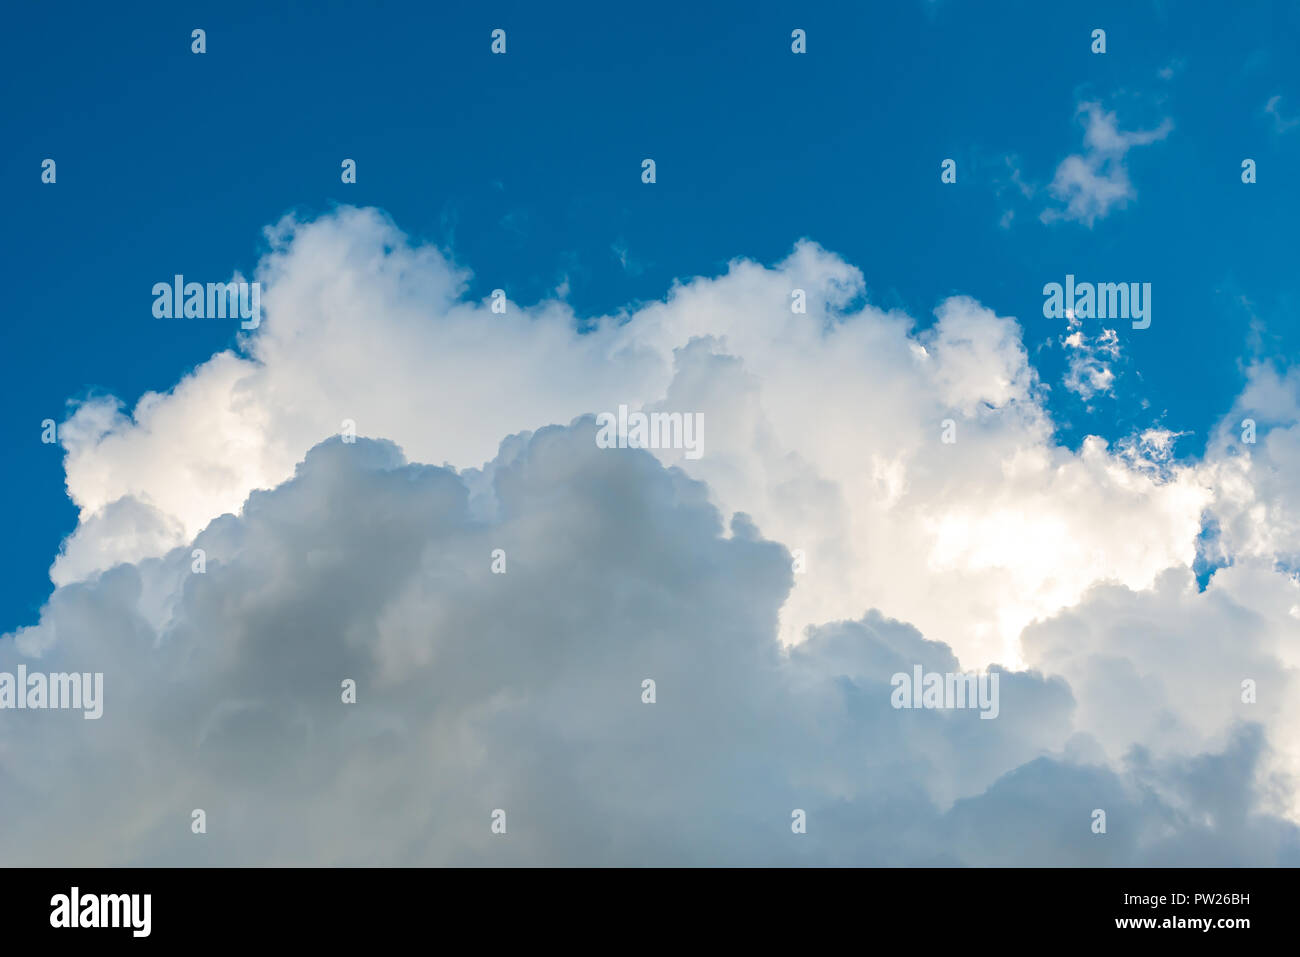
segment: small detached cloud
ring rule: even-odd
[[[1089,337],[1084,333],[1082,320],[1071,317],[1069,321],[1069,334],[1061,340],[1069,356],[1065,381],[1066,388],[1086,401],[1100,394],[1113,394],[1113,387],[1116,377],[1111,364],[1119,358],[1119,344],[1116,330],[1103,328],[1097,336]]]
[[[1166,81],[1170,81],[1184,70],[1186,64],[1184,60],[1180,58],[1176,58],[1156,72],[1159,78]]]
[[[1058,203],[1043,210],[1040,216],[1041,222],[1072,221],[1091,227],[1115,209],[1122,209],[1138,195],[1130,179],[1125,159],[1131,149],[1165,139],[1173,129],[1173,122],[1167,117],[1153,130],[1121,131],[1115,112],[1104,110],[1100,102],[1080,103],[1077,111],[1085,127],[1084,152],[1067,156],[1059,165],[1047,190]]]

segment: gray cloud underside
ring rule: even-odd
[[[1090,591],[1080,608],[1034,625],[1024,639],[1055,672],[1002,672],[1000,716],[891,708],[889,678],[895,671],[961,669],[949,647],[877,612],[813,628],[803,643],[787,650],[778,640],[778,613],[793,584],[790,553],[739,513],[725,526],[704,485],[642,451],[597,449],[592,418],[509,438],[483,471],[411,465],[390,441],[326,442],[314,448],[286,484],[250,495],[240,515],[216,518],[192,544],[207,551],[207,573],[191,574],[189,546],[58,588],[37,625],[8,642],[0,666],[105,672],[104,717],[93,722],[74,712],[5,712],[0,726],[0,858],[11,864],[431,864],[1298,865],[1297,826],[1264,810],[1290,783],[1265,772],[1267,726],[1235,701],[1240,673],[1289,689],[1289,674],[1258,640],[1187,645],[1188,670],[1210,659],[1221,673],[1190,684],[1161,681],[1123,627],[1146,614],[1159,623],[1181,591],[1172,579],[1147,593],[1113,585]],[[1203,699],[1236,708],[1191,745],[1178,732]],[[1133,722],[1160,747],[1123,743]],[[191,809],[206,810],[208,834],[190,833]],[[340,702],[342,679],[357,680],[358,703]],[[491,812],[507,811],[508,834],[491,834]],[[792,809],[807,811],[807,834],[791,833]],[[507,551],[507,574],[490,573],[494,548]],[[656,680],[657,704],[641,703],[642,679]],[[1091,812],[1106,810],[1107,834],[1091,833]]]

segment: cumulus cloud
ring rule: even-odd
[[[1174,126],[1167,117],[1153,130],[1121,131],[1115,112],[1105,110],[1100,102],[1082,102],[1076,110],[1084,125],[1084,152],[1067,156],[1059,165],[1048,190],[1059,205],[1047,207],[1039,216],[1043,222],[1066,220],[1082,223],[1090,228],[1116,208],[1122,209],[1137,195],[1129,176],[1125,160],[1130,149],[1165,139]]]
[[[1300,597],[1300,582],[1262,563],[1250,562],[1219,570],[1201,592],[1188,568],[1169,569],[1150,590],[1137,591],[1114,585],[1099,585],[1075,607],[1025,630],[1026,655],[1035,666],[1066,680],[1077,698],[1079,722],[1111,758],[1138,748],[1154,753],[1191,755],[1227,747],[1242,722],[1252,721],[1273,730],[1269,754],[1261,754],[1257,783],[1265,804],[1275,813],[1294,818],[1300,811],[1291,777],[1300,765],[1300,744],[1289,730],[1300,717],[1299,649],[1295,639],[1296,621],[1292,611]],[[1246,704],[1241,693],[1242,681],[1254,682],[1256,701]]]
[[[773,268],[737,259],[722,276],[692,279],[632,313],[579,321],[565,303],[510,304],[504,316],[463,298],[467,276],[436,249],[415,245],[375,211],[346,209],[308,224],[287,220],[270,231],[271,251],[259,266],[265,317],[238,353],[220,353],[165,393],[146,395],[128,415],[109,399],[81,405],[63,429],[68,489],[83,518],[51,572],[64,585],[118,561],[135,561],[190,540],[215,516],[236,511],[250,491],[284,482],[308,449],[352,420],[361,434],[393,439],[415,460],[473,469],[492,457],[500,437],[620,406],[704,413],[707,446],[697,461],[669,448],[659,456],[705,482],[721,511],[750,513],[766,534],[806,553],[808,565],[782,612],[782,640],[796,642],[808,626],[882,606],[952,647],[971,665],[1019,662],[1018,634],[1026,623],[1071,604],[1098,579],[1146,588],[1166,566],[1191,562],[1206,491],[1183,472],[1162,483],[1133,477],[1101,442],[1073,452],[1056,445],[1018,323],[959,296],[939,305],[934,323],[920,330],[909,316],[863,304],[864,280],[858,269],[808,241]],[[149,535],[98,535],[96,516],[124,498],[155,517]],[[791,311],[793,290],[806,292],[807,313]],[[950,418],[956,443],[940,441]],[[1012,595],[992,603],[991,589]]]
[[[1223,739],[1179,738],[1188,750],[1125,748],[1169,702],[1156,688],[1121,716],[1105,711],[1137,678],[1106,677],[1112,650],[1098,641],[1096,658],[1062,662],[1083,689],[1037,671],[1002,673],[999,718],[985,722],[976,711],[894,710],[889,677],[918,665],[936,672],[960,668],[950,649],[877,612],[818,627],[788,653],[777,640],[778,610],[792,583],[791,554],[739,514],[725,524],[703,485],[640,450],[598,450],[591,417],[508,439],[486,469],[465,474],[408,462],[391,442],[330,440],[311,451],[284,485],[251,494],[241,513],[213,521],[192,543],[208,553],[207,573],[193,575],[186,547],[57,590],[38,625],[18,632],[4,662],[105,672],[104,717],[92,723],[66,713],[13,712],[0,727],[6,818],[0,848],[8,862],[98,864],[624,864],[628,863],[1127,864],[1181,855],[1200,861],[1274,863],[1296,860],[1296,827],[1261,809],[1263,730],[1246,715]],[[1188,661],[1187,703],[1224,695]],[[1049,627],[1036,641],[1046,662],[1070,651]],[[1251,640],[1248,654],[1259,675],[1268,674],[1267,648]],[[191,809],[206,811],[208,833],[190,834]],[[1091,811],[1108,811],[1108,833],[1092,834]],[[808,834],[791,834],[792,810],[808,814]],[[342,679],[357,681],[357,703],[340,702]],[[490,833],[493,810],[506,811],[507,835]],[[506,551],[506,574],[490,571],[491,549]],[[643,679],[656,680],[657,702],[642,703]],[[1237,653],[1220,642],[1211,653],[1236,664]]]
[[[1173,434],[1154,426],[1130,441],[1059,446],[1018,323],[960,295],[938,304],[932,324],[870,305],[858,269],[807,241],[774,267],[736,259],[721,276],[690,279],[633,312],[579,321],[565,303],[511,304],[503,316],[465,298],[468,275],[435,248],[415,245],[375,210],[343,209],[312,222],[284,221],[268,231],[261,326],[175,384],[126,409],[110,397],[81,403],[62,428],[68,489],[82,516],[50,572],[57,587],[36,624],[13,633],[0,664],[106,673],[104,717],[12,711],[0,739],[8,820],[0,845],[8,861],[87,863],[1297,863],[1294,714],[1299,530],[1292,466],[1300,454],[1300,379],[1262,365],[1198,462],[1173,459]],[[1000,712],[894,710],[889,679],[918,665],[935,672],[989,668],[1001,677]],[[704,415],[705,454],[597,448],[595,414],[619,407]],[[1192,574],[1213,524],[1221,566],[1203,589]],[[190,809],[209,812],[207,838],[189,834]],[[490,834],[492,809],[508,811],[508,839]],[[1238,422],[1258,418],[1258,443],[1243,443]],[[790,833],[792,809],[808,812],[808,834]],[[339,701],[344,678],[358,681],[358,704]],[[1093,810],[1107,810],[1108,833],[1091,833]],[[643,679],[657,681],[657,703],[641,703]],[[505,550],[508,573],[491,573],[492,550]],[[343,420],[355,422],[362,439],[340,441]],[[191,572],[193,548],[206,552],[206,573]],[[1104,338],[1089,354],[1114,359]]]

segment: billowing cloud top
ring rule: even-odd
[[[259,329],[129,413],[109,399],[80,404],[63,427],[68,489],[82,516],[50,572],[57,587],[36,626],[16,631],[0,666],[105,672],[104,717],[91,723],[52,712],[8,712],[0,730],[8,820],[0,841],[6,860],[64,863],[1298,863],[1296,773],[1297,542],[1298,376],[1260,367],[1201,462],[1174,464],[1166,440],[1060,447],[1017,323],[961,296],[942,302],[929,326],[865,304],[861,272],[809,241],[773,268],[740,260],[629,314],[579,322],[563,301],[493,310],[464,299],[467,276],[433,248],[414,245],[377,211],[346,208],[312,222],[282,221],[258,270],[265,314]],[[703,414],[705,454],[598,447],[596,415],[619,408]],[[891,675],[988,669],[1000,677],[999,715],[892,707]],[[1221,567],[1201,591],[1191,566],[1208,558]],[[1253,412],[1260,439],[1247,445],[1237,424]],[[192,808],[208,812],[209,834],[190,833]],[[509,814],[507,835],[489,830],[494,809]],[[806,812],[807,834],[791,833],[792,810]],[[340,702],[343,680],[356,681],[357,703]],[[1107,812],[1106,834],[1090,828],[1095,809]],[[345,420],[364,437],[339,440]]]

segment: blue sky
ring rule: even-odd
[[[11,361],[2,385],[16,434],[7,477],[17,501],[3,567],[0,613],[10,626],[29,621],[48,593],[47,563],[75,521],[55,448],[30,444],[42,418],[60,416],[66,399],[104,390],[131,403],[234,341],[231,326],[153,322],[147,292],[160,277],[250,271],[264,245],[260,229],[287,212],[319,213],[340,202],[382,207],[411,235],[436,242],[474,272],[475,295],[502,285],[521,303],[546,297],[565,279],[578,315],[598,315],[662,296],[674,279],[718,273],[733,256],[775,261],[806,236],[863,268],[871,301],[927,320],[942,296],[962,292],[1022,321],[1029,344],[1056,333],[1043,327],[1040,286],[1065,275],[1153,282],[1156,320],[1143,334],[1120,330],[1128,375],[1092,413],[1062,388],[1050,400],[1067,445],[1091,431],[1111,438],[1156,421],[1182,433],[1179,453],[1199,453],[1208,426],[1239,390],[1255,323],[1270,355],[1295,356],[1295,219],[1300,129],[1281,130],[1264,105],[1278,95],[1282,117],[1300,116],[1300,74],[1293,58],[1300,14],[1294,3],[1248,3],[1203,16],[1167,3],[943,3],[670,5],[626,16],[597,4],[452,6],[389,4],[369,10],[334,2],[272,12],[260,4],[159,5],[126,21],[112,11],[29,5],[12,10],[2,40],[5,91],[3,177]],[[1092,225],[1038,222],[1043,190],[1059,161],[1082,146],[1076,103],[1095,99],[1116,110],[1124,129],[1149,128],[1169,116],[1174,132],[1127,158],[1137,200]],[[1007,156],[1040,191],[1030,200],[1008,182]],[[1060,379],[1060,349],[1033,355],[1047,381]],[[508,56],[488,55],[488,32],[508,29]],[[1259,183],[1243,187],[1238,164],[1247,155],[1259,163]],[[208,54],[190,54],[189,31],[200,24],[208,32]],[[339,183],[341,158],[359,161],[358,184]],[[656,188],[639,183],[640,159],[657,160]],[[958,184],[939,184],[939,161],[957,159]],[[808,30],[809,54],[789,53],[793,27]],[[45,156],[59,163],[53,189],[38,179]],[[1091,54],[1089,33],[1105,27],[1109,52]]]
[[[130,862],[1293,863],[1300,858],[1300,798],[1271,775],[1299,776],[1296,620],[1300,618],[1300,381],[1295,222],[1300,205],[1300,7],[1293,3],[891,1],[887,3],[133,5],[129,10],[22,5],[0,29],[3,237],[7,274],[8,543],[0,567],[0,628],[5,654],[106,671],[104,716],[92,735],[27,709],[0,722],[0,776],[28,796],[0,837],[0,858],[122,864],[122,844],[76,803],[88,787],[140,825]],[[199,282],[262,276],[268,321],[241,340],[236,322],[155,320],[152,287],[178,273]],[[1001,674],[999,719],[890,707],[890,672]],[[1086,319],[1077,329],[1043,315],[1044,285],[1077,280],[1151,284],[1151,327]],[[602,447],[591,417],[626,404],[699,416],[704,454]],[[175,826],[202,799],[225,837],[206,845]],[[482,821],[506,801],[525,841],[497,844]],[[41,420],[76,414],[61,447],[39,443]],[[809,846],[789,844],[791,807],[810,812]],[[363,708],[337,698],[340,677],[357,678]],[[1098,806],[1115,822],[1106,842],[1088,827]],[[657,711],[640,696],[647,673],[661,682]],[[1237,437],[1243,415],[1259,418],[1259,442]],[[494,288],[508,291],[508,316],[484,306]],[[809,312],[789,310],[793,285],[808,289]],[[492,29],[507,30],[507,55],[489,52]]]

